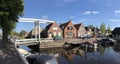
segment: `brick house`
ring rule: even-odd
[[[62,36],[62,31],[58,24],[55,22],[53,23],[52,23],[46,26],[45,30],[40,34],[43,35],[47,35],[47,38],[54,38],[54,36]]]
[[[63,37],[66,38],[75,38],[76,36],[76,29],[73,24],[71,20],[68,21],[68,22],[61,24],[60,23],[60,27],[63,31]]]
[[[74,25],[76,29],[76,33],[77,37],[79,37],[85,34],[86,34],[86,30],[83,23],[79,23],[81,24],[76,24]]]

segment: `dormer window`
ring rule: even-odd
[[[73,30],[73,28],[74,27],[70,26],[66,29],[71,30]]]
[[[64,29],[64,26],[62,26],[62,29]]]

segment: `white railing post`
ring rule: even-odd
[[[45,39],[46,41],[47,44],[47,39]]]
[[[40,36],[41,32],[40,22],[37,23],[39,24],[38,27],[39,29],[38,30],[39,34],[38,32],[39,36],[39,40],[37,41],[40,41],[41,35]]]
[[[52,39],[52,44],[53,42],[53,37]]]

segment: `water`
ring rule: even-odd
[[[57,59],[59,63],[60,64],[120,64],[120,43],[115,44],[117,45],[111,46],[100,46],[96,49],[98,50],[95,50],[91,48],[92,49],[87,49],[87,52],[86,49],[82,48],[78,49],[78,47],[76,52],[75,53],[73,49],[71,50],[65,50],[61,48],[57,49],[59,48],[41,50],[40,52],[42,53],[46,53],[47,54],[52,55],[57,58]],[[20,47],[22,48],[29,49],[30,52],[30,49],[25,47],[25,46]],[[77,51],[79,50],[80,52]]]

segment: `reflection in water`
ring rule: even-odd
[[[117,43],[116,43],[114,47],[114,51],[119,52],[120,52],[120,42],[119,42]]]
[[[76,55],[75,54],[73,50],[68,50],[70,51],[64,51],[65,57],[68,58],[66,59],[70,61],[74,59],[72,58]]]
[[[42,50],[39,52],[47,54],[52,55],[57,58],[57,59],[59,63],[60,64],[120,64],[120,43],[117,43],[113,46],[108,46],[110,45],[106,46],[99,46],[95,49],[93,48],[79,47],[68,50],[65,50],[61,48],[47,49]]]
[[[101,55],[104,55],[105,49],[105,47],[101,46],[100,45],[98,49]]]

